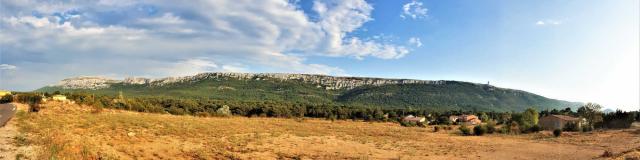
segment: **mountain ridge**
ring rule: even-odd
[[[148,84],[158,86],[174,83],[196,81],[209,78],[216,78],[225,77],[241,79],[254,79],[271,78],[281,80],[300,80],[304,82],[308,82],[320,85],[330,90],[335,89],[341,89],[345,88],[350,89],[361,86],[366,85],[404,84],[442,84],[447,80],[428,80],[406,79],[381,78],[371,77],[357,77],[335,76],[316,74],[277,73],[247,73],[225,72],[210,72],[208,73],[200,73],[193,76],[169,77],[153,79],[152,78],[136,77],[128,77],[123,80],[119,80],[98,76],[82,76],[67,78],[62,80],[56,84],[50,86],[56,87],[54,86],[62,87],[66,89],[99,89],[107,87],[109,83],[138,84]]]
[[[581,103],[551,99],[535,94],[520,90],[496,87],[491,85],[459,81],[441,80],[391,79],[383,78],[361,77],[340,77],[324,75],[306,74],[271,73],[232,73],[213,72],[199,74],[192,76],[159,78],[155,79],[136,77],[129,77],[122,80],[118,80],[101,77],[94,77],[84,76],[64,79],[57,84],[41,88],[35,91],[44,92],[62,91],[67,92],[86,92],[113,96],[122,93],[134,97],[202,98],[209,99],[231,101],[242,101],[265,102],[269,101],[291,103],[333,104],[346,105],[361,105],[374,107],[397,108],[407,107],[428,108],[436,110],[495,110],[506,111],[523,110],[529,107],[536,107],[540,109],[563,109],[567,107],[576,108]]]

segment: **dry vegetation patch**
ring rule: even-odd
[[[592,134],[568,134],[560,138],[540,138],[552,136],[547,133],[528,135],[512,135],[458,136],[457,130],[434,132],[432,128],[402,127],[394,123],[373,123],[358,121],[331,121],[316,119],[250,118],[243,117],[208,118],[141,113],[111,110],[94,113],[92,107],[55,103],[47,103],[39,113],[20,113],[18,122],[20,132],[24,133],[31,145],[40,147],[34,159],[47,159],[54,157],[65,159],[244,159],[435,159],[588,159],[599,156],[606,149],[628,146],[637,141],[629,141],[630,135],[624,132],[596,132]],[[593,140],[589,137],[609,138],[623,136],[618,144],[607,143],[606,140]]]

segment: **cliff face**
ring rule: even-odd
[[[80,77],[64,79],[56,85],[65,89],[97,89],[106,88],[115,83],[132,84],[140,85],[161,86],[174,83],[190,83],[208,79],[226,79],[230,78],[242,80],[262,80],[297,81],[314,84],[327,90],[350,89],[361,86],[366,85],[404,84],[445,84],[446,81],[413,80],[411,79],[389,79],[379,78],[357,77],[337,77],[324,75],[304,74],[270,73],[203,73],[192,76],[178,77],[170,77],[158,79],[140,78],[127,78],[122,81],[99,77]]]
[[[108,88],[111,84],[116,83],[120,83],[121,81],[101,77],[81,76],[82,77],[77,77],[64,79],[59,82],[58,84],[52,86],[57,86],[62,88],[65,89],[97,89]]]

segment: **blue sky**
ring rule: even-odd
[[[525,90],[551,98],[575,101],[601,103],[608,107],[637,110],[640,105],[640,31],[640,2],[636,0],[604,1],[586,0],[504,1],[476,1],[470,0],[450,1],[410,0],[376,1],[350,0],[295,0],[233,1],[229,0],[197,1],[181,4],[172,1],[118,0],[70,1],[54,1],[4,0],[0,6],[0,88],[15,90],[31,90],[71,76],[93,75],[117,78],[132,76],[158,77],[192,75],[201,72],[281,72],[439,80],[444,79],[485,83],[489,81],[495,86]]]

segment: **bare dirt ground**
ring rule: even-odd
[[[0,159],[18,159],[33,152],[31,147],[18,145],[24,138],[18,131],[15,120],[10,120],[4,127],[0,127]],[[22,104],[13,103],[17,108],[18,111],[23,111],[23,112],[27,110],[27,106]]]
[[[4,127],[0,127],[0,159],[15,159],[17,148],[15,144],[14,143],[14,139],[18,132],[14,122],[13,121],[9,121]]]
[[[634,155],[638,153],[629,151],[640,146],[640,132],[629,130],[600,131],[588,133],[567,133],[559,138],[553,138],[549,132],[521,135],[509,135],[495,134],[483,136],[459,136],[456,130],[433,132],[433,128],[402,127],[394,123],[373,123],[357,121],[331,121],[316,119],[252,118],[240,117],[226,117],[209,118],[139,113],[113,110],[107,110],[97,113],[90,107],[55,103],[48,103],[39,113],[20,113],[18,122],[19,132],[26,135],[26,145],[37,149],[30,159],[48,159],[52,157],[63,159],[256,159],[589,159],[598,158],[607,150],[619,154],[611,159],[624,158],[622,154]]]

